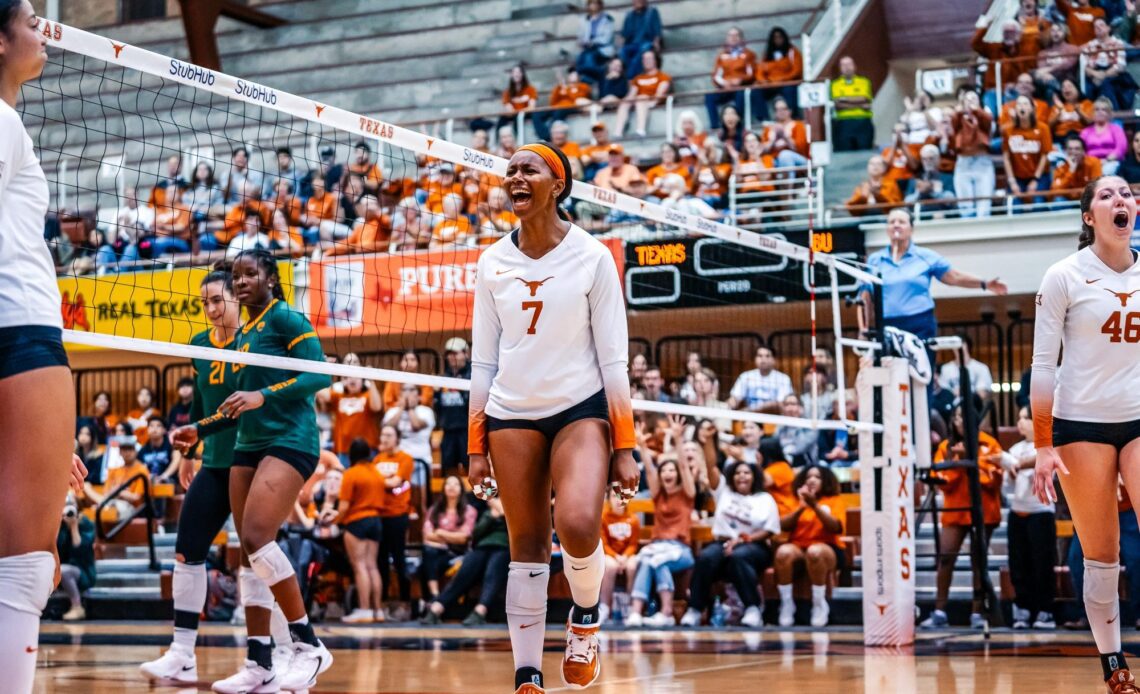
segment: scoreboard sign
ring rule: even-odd
[[[678,237],[668,240],[626,244],[625,295],[630,308],[646,309],[663,308],[686,308],[732,304],[776,303],[809,299],[810,291],[807,264],[738,244],[709,237],[691,238]],[[850,259],[862,259],[865,255],[863,234],[850,231],[828,232],[814,234],[815,251]],[[805,246],[809,243],[808,232],[771,233],[774,237]],[[857,290],[858,283],[840,274],[840,292],[851,292]],[[817,285],[826,282],[826,275],[817,276]]]

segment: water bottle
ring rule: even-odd
[[[719,628],[724,627],[726,623],[726,611],[718,595],[714,600],[710,620],[711,626]]]

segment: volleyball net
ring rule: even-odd
[[[129,350],[169,360],[194,357],[460,390],[467,381],[442,376],[448,340],[470,338],[472,300],[478,254],[518,225],[501,182],[508,162],[474,137],[464,145],[233,76],[44,19],[40,26],[49,43],[49,62],[40,80],[24,86],[19,107],[53,189],[46,234],[57,262],[67,340],[75,349]],[[689,194],[686,176],[717,163],[694,161],[692,167],[652,183],[635,174],[621,186],[626,193],[575,181],[567,212],[612,251],[629,310],[630,351],[639,411],[822,429],[882,430],[874,421],[856,422],[847,405],[859,359],[852,348],[873,346],[858,339],[854,312],[843,303],[862,286],[878,282],[857,263],[865,254],[858,236],[808,232],[756,233],[724,224],[724,212]],[[360,364],[296,362],[187,345],[192,335],[208,327],[198,287],[209,268],[247,248],[265,248],[276,255],[289,302],[310,318],[329,356],[360,355]],[[740,373],[757,368],[761,347],[773,351],[776,368],[790,376],[792,392],[811,395],[798,414],[779,406],[749,412],[756,393],[733,392]],[[574,169],[654,163],[613,146],[596,144],[574,159]],[[788,191],[789,202],[813,193],[807,188]],[[723,409],[735,395],[743,409]],[[133,395],[114,392],[117,405]]]

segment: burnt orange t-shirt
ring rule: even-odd
[[[1074,104],[1063,103],[1061,107],[1054,106],[1050,111],[1049,121],[1058,118],[1053,131],[1055,141],[1061,142],[1068,134],[1075,132],[1079,134],[1085,126],[1081,120],[1080,115],[1084,115],[1086,120],[1091,121],[1093,117],[1094,107],[1090,100],[1086,99]]]
[[[113,491],[132,477],[139,474],[150,475],[147,466],[137,459],[133,464],[113,469],[108,472],[104,488],[108,492]],[[141,498],[145,490],[145,484],[142,478],[136,480],[125,490]]]
[[[568,139],[564,144],[558,147],[567,157],[567,158],[573,160],[582,158],[582,149],[578,143]]]
[[[373,190],[379,189],[383,182],[383,174],[382,170],[378,164],[368,162],[364,164],[349,163],[348,168],[349,173],[361,176],[367,187]]]
[[[1007,127],[1012,126],[1016,109],[1016,99],[1006,102],[1001,111],[999,118],[999,127],[1003,129]],[[1037,123],[1040,127],[1047,125],[1051,110],[1050,106],[1045,102],[1039,99],[1033,99]]]
[[[574,85],[561,85],[555,86],[551,93],[550,100],[550,106],[555,107],[572,107],[576,106],[579,99],[591,99],[591,94],[590,85],[580,82]]]
[[[239,203],[227,212],[222,229],[215,231],[215,236],[219,243],[226,245],[235,237],[241,233],[247,212],[257,213],[261,219],[262,227],[268,230],[271,220],[270,207],[261,201],[247,200],[243,203]]]
[[[803,61],[801,53],[794,47],[789,47],[787,52],[781,58],[771,61],[758,61],[756,68],[757,81],[764,82],[778,82],[800,80],[803,76]]]
[[[319,196],[315,195],[309,198],[305,205],[305,212],[307,216],[313,219],[323,221],[334,220],[336,217],[336,200],[334,195],[327,192]]]
[[[1034,128],[1008,128],[1005,132],[1003,140],[1003,149],[1009,155],[1013,175],[1018,179],[1036,178],[1038,167],[1042,159],[1052,148],[1052,138],[1046,126],[1039,125]]]
[[[436,226],[433,232],[433,240],[439,243],[455,243],[460,244],[465,242],[468,236],[472,235],[473,231],[469,218],[464,215],[454,219],[445,219]]]
[[[373,466],[383,481],[395,476],[400,478],[404,482],[409,482],[413,475],[415,462],[408,454],[402,451],[397,451],[390,454],[381,453],[373,459]],[[397,494],[394,488],[385,487],[380,516],[391,517],[406,515],[410,512],[411,502],[411,490],[409,485],[400,485],[405,488]]]
[[[692,176],[692,170],[687,166],[680,163],[671,165],[659,164],[646,171],[645,176],[649,184],[651,189],[657,189],[659,179],[669,174],[674,174],[679,175],[684,179],[687,190],[691,190],[693,185]]]
[[[1065,15],[1070,34],[1069,43],[1081,47],[1095,38],[1094,24],[1096,19],[1105,17],[1105,12],[1102,8],[1090,6],[1078,8],[1069,0],[1056,0],[1056,5]]]
[[[401,393],[402,384],[397,382],[386,382],[382,395],[385,411],[395,407],[400,397]],[[433,403],[434,389],[430,386],[421,386],[421,405],[432,407]]]
[[[189,238],[191,216],[191,212],[181,199],[174,201],[172,205],[163,205],[156,207],[155,226],[156,230],[160,227],[166,227],[168,234],[176,237]]]
[[[816,543],[828,544],[841,549],[845,546],[840,534],[831,533],[825,529],[815,510],[809,507],[805,509],[800,516],[797,524],[791,532],[789,541],[799,547],[806,549]],[[846,508],[841,496],[821,497],[817,502],[817,506],[826,507],[832,517],[838,520],[845,529],[846,525]]]
[[[695,195],[699,197],[716,196],[723,196],[727,191],[727,181],[732,172],[731,164],[718,164],[710,166],[703,166],[698,169],[695,176]]]
[[[1098,178],[1102,175],[1102,164],[1100,159],[1087,154],[1080,165],[1073,170],[1068,161],[1063,161],[1055,168],[1051,189],[1055,191],[1070,191],[1058,195],[1061,197],[1073,200],[1078,200],[1083,189],[1089,182]]]
[[[373,450],[379,447],[379,413],[372,410],[369,404],[369,396],[366,391],[353,395],[331,391],[329,398],[329,405],[334,415],[332,433],[334,451],[338,453],[347,453],[354,439],[363,438]]]
[[[1002,448],[994,438],[984,432],[979,432],[978,461],[980,483],[982,490],[982,505],[984,524],[989,525],[999,524],[1001,519],[1001,488],[1003,476],[1000,461],[991,461],[989,457],[1000,455]],[[943,525],[962,526],[971,524],[970,513],[968,509],[971,504],[969,485],[965,469],[950,469],[936,472],[935,476],[947,482],[942,488],[944,508],[958,508],[967,510],[943,512],[940,516]],[[958,458],[949,453],[949,440],[944,440],[935,453],[934,462],[939,463]]]
[[[888,169],[884,177],[895,181],[912,179],[914,174],[909,167],[908,151],[901,148],[887,147],[882,150],[881,156],[888,165]]]
[[[639,547],[640,533],[640,524],[636,516],[627,510],[624,514],[613,513],[607,504],[602,517],[602,538],[603,548],[606,555],[615,557],[620,555],[631,556],[637,553]]]
[[[724,80],[741,80],[743,84],[749,84],[754,80],[756,59],[755,53],[749,49],[744,48],[736,52],[732,52],[728,50],[723,50],[718,54],[713,68],[714,86],[720,87],[714,78],[719,77]]]
[[[736,167],[736,176],[742,192],[771,192],[776,189],[770,182],[773,178],[772,170],[776,164],[773,156],[764,153],[758,160],[748,160],[741,158]]]
[[[764,471],[772,482],[766,489],[776,502],[779,514],[782,517],[794,511],[799,506],[799,501],[794,489],[792,488],[796,473],[787,462],[781,461],[765,466]]]
[[[384,507],[386,491],[383,478],[374,466],[365,462],[352,465],[344,473],[339,497],[340,501],[346,501],[350,504],[339,522],[344,525],[366,518],[380,516]]]
[[[660,85],[664,83],[671,83],[672,79],[669,75],[659,70],[656,70],[651,73],[643,73],[635,77],[630,83],[630,87],[638,96],[647,97],[651,97],[656,96]]]
[[[674,540],[689,544],[692,522],[692,513],[694,506],[694,499],[690,497],[681,489],[671,494],[665,492],[663,486],[654,498],[654,505],[655,523],[652,529],[652,540]]]
[[[528,84],[522,91],[512,97],[510,89],[505,89],[502,94],[502,104],[510,106],[515,112],[527,109],[537,102],[537,92],[534,86]]]

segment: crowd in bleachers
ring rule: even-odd
[[[971,45],[981,61],[978,82],[959,86],[951,102],[939,104],[920,87],[915,96],[904,98],[904,111],[887,146],[868,162],[867,179],[856,188],[846,205],[851,215],[880,214],[897,205],[918,203],[938,217],[956,209],[963,216],[985,217],[991,213],[994,195],[1010,194],[1015,211],[1033,210],[1050,201],[1076,200],[1085,184],[1103,174],[1117,174],[1140,186],[1140,149],[1120,118],[1132,111],[1139,86],[1127,67],[1139,44],[1136,4],[1103,0],[1058,0],[1052,3],[1022,0],[1016,16],[1002,23],[1000,43],[987,41],[991,20],[980,16]]]

